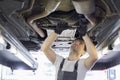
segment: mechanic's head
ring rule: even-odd
[[[86,47],[83,39],[81,38],[77,38],[72,42],[71,46],[71,50],[76,53],[81,53],[81,57],[86,51]]]

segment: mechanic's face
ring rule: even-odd
[[[71,50],[74,51],[78,53],[80,51],[84,50],[85,47],[84,42],[83,42],[79,40],[74,40],[71,45]]]

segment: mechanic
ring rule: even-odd
[[[87,31],[85,27],[83,28],[81,27],[77,28],[77,29],[79,33],[80,37],[76,38],[72,43],[70,49],[69,56],[66,58],[63,57],[55,53],[55,52],[51,47],[54,41],[56,40],[57,36],[61,34],[64,30],[68,29],[68,24],[64,22],[59,22],[54,30],[55,31],[51,33],[46,39],[43,43],[41,49],[47,57],[55,66],[57,74],[56,75],[56,80],[84,80],[85,76],[87,71],[90,70],[98,59],[97,49],[96,48],[87,34]],[[81,60],[81,56],[83,56],[86,52],[87,51],[89,55],[87,58],[83,59],[83,57]]]

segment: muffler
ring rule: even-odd
[[[94,12],[95,10],[95,4],[94,0],[74,0],[72,1],[74,6],[77,13],[87,15],[85,14],[90,14]]]

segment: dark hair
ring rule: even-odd
[[[85,50],[86,52],[86,46],[84,40],[81,38],[77,38],[74,40],[80,40],[78,41],[83,42],[81,43],[85,45],[84,51]]]
[[[83,39],[83,38],[78,37],[80,38],[75,38],[75,40],[85,41]]]

